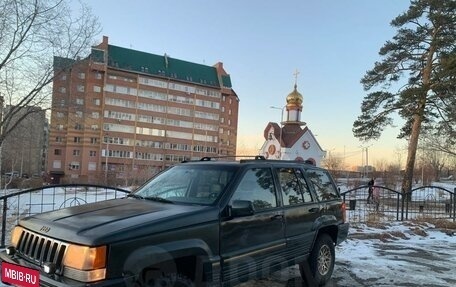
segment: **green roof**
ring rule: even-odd
[[[64,70],[72,66],[75,62],[75,60],[58,56],[54,56],[53,61],[53,65],[54,69]]]
[[[222,76],[222,83],[224,87],[231,88],[232,86],[230,76]]]
[[[108,66],[147,74],[159,76],[167,77],[189,82],[216,87],[220,87],[216,69],[215,67],[198,64],[172,58],[166,55],[162,56],[152,54],[135,50],[109,45],[108,48]],[[231,82],[228,76],[224,76],[222,81],[225,87],[231,87]],[[225,85],[225,83],[229,83],[229,85]]]
[[[95,49],[97,48],[92,48],[91,55],[91,59],[96,62],[100,63],[104,63],[105,62],[104,57],[105,52],[103,50]]]

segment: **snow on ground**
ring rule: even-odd
[[[335,286],[456,286],[456,245],[455,224],[451,224],[451,228],[435,228],[433,224],[410,222],[396,222],[376,227],[370,227],[366,225],[361,225],[357,228],[351,228],[350,238],[339,246],[336,251],[337,261],[334,276]]]
[[[336,264],[332,278],[326,287],[337,287],[398,286],[418,286],[439,287],[456,286],[456,224],[450,221],[443,224],[440,220],[438,229],[434,224],[422,222],[397,222],[377,224],[359,224],[350,228],[349,238],[336,248]],[[297,286],[303,286],[297,265],[273,274],[268,278],[242,283],[239,287],[257,287],[264,286],[273,287],[286,286],[290,287]]]

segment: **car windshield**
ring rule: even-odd
[[[146,199],[171,203],[183,203],[208,205],[213,204],[222,193],[233,176],[235,172],[235,167],[220,166],[212,165],[181,165],[170,168],[152,179],[132,194],[135,197],[139,199]]]

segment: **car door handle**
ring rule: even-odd
[[[271,217],[271,221],[276,220],[282,220],[283,219],[283,215],[278,214],[276,215],[275,215]]]
[[[312,208],[308,210],[308,211],[312,213],[316,213],[320,211],[320,208],[316,207],[314,208]]]

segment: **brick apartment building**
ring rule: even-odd
[[[208,66],[157,55],[111,45],[105,35],[101,44],[94,46],[88,58],[75,61],[59,57],[54,58],[55,78],[53,84],[52,109],[49,140],[48,171],[54,182],[79,182],[115,184],[138,184],[164,168],[178,162],[209,156],[224,156],[235,155],[237,135],[239,99],[232,88],[230,76],[224,69],[222,63]]]

